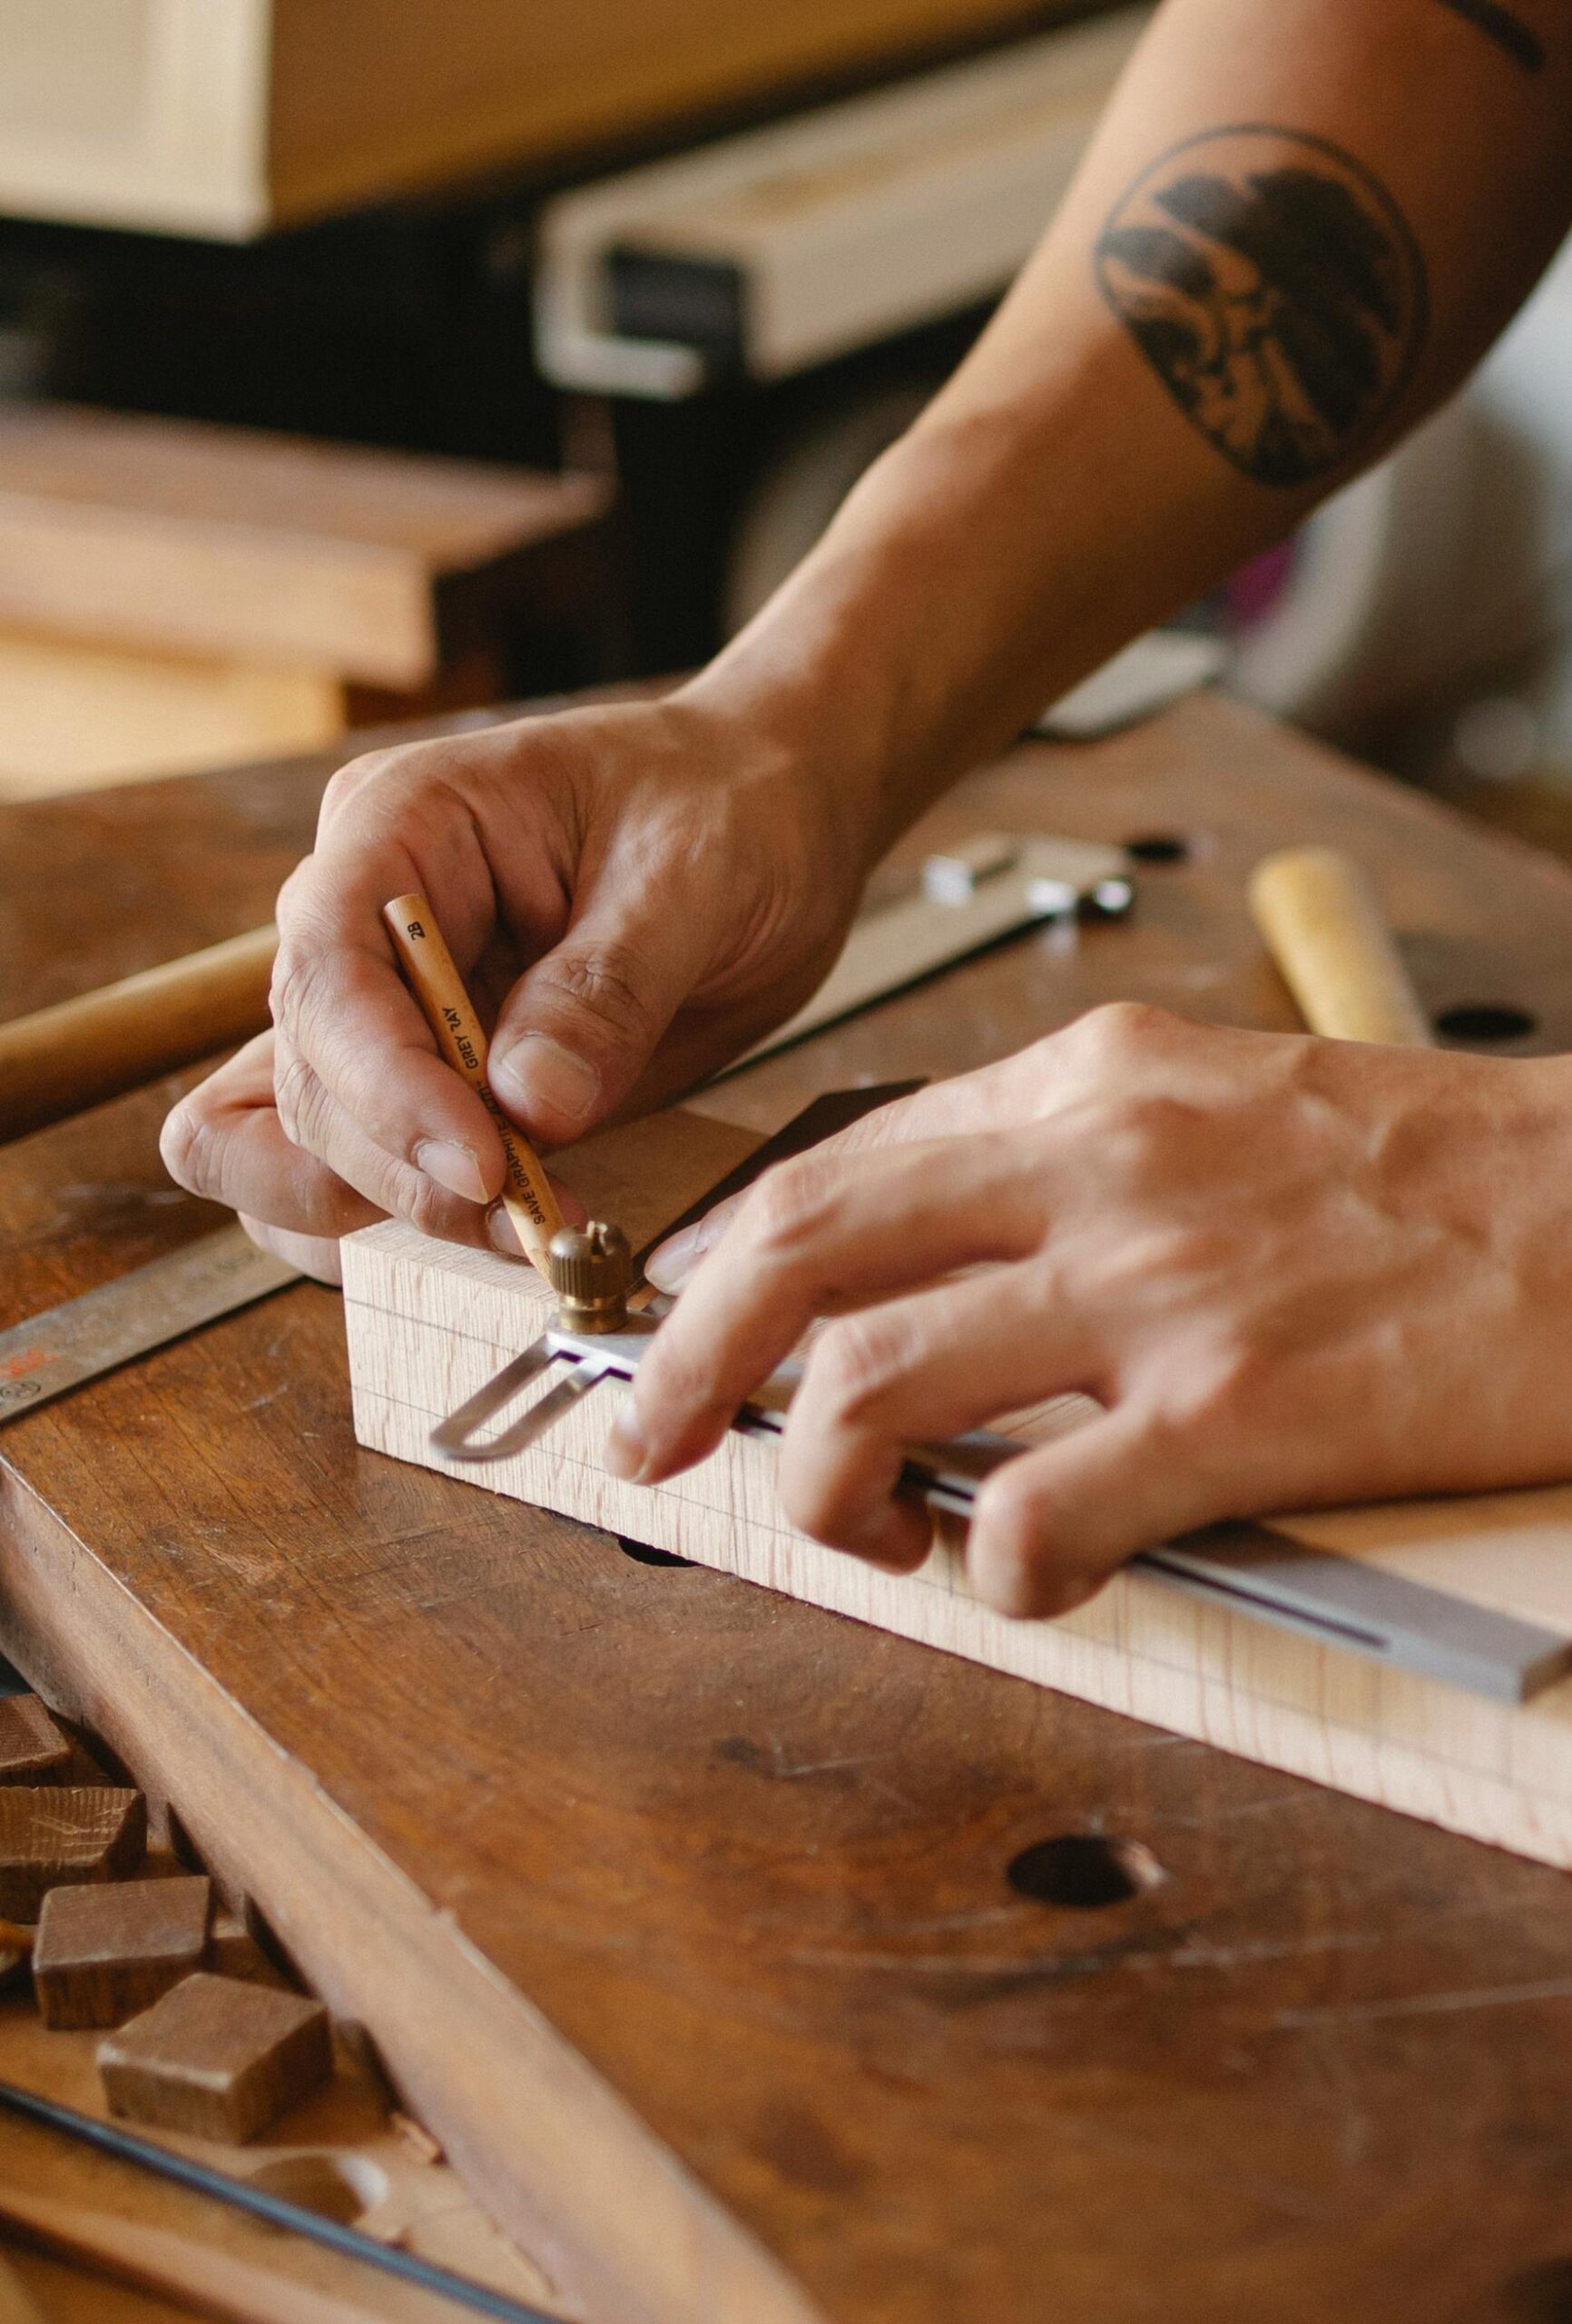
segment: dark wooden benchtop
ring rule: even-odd
[[[637,1563],[609,1539],[356,1448],[336,1295],[302,1285],[0,1434],[0,1637],[27,1671],[171,1797],[214,1867],[249,1890],[335,2008],[368,2022],[398,2082],[477,2189],[585,2314],[613,2324],[827,2316],[858,2324],[996,2324],[1547,2318],[1572,2313],[1572,1890],[1561,1876],[705,1571]],[[1097,747],[1027,746],[946,804],[905,852],[1002,820],[1101,839],[1178,834],[1184,859],[1146,864],[1131,922],[1011,945],[732,1084],[730,1110],[771,1124],[820,1088],[972,1066],[1115,994],[1243,1024],[1294,1021],[1243,913],[1243,872],[1269,846],[1312,836],[1349,844],[1374,869],[1430,1004],[1510,1002],[1537,1019],[1518,1048],[1572,1048],[1572,875],[1219,700],[1203,699]],[[259,922],[309,836],[327,759],[0,810],[0,1018]],[[0,1150],[0,1327],[217,1223],[162,1180],[154,1144],[166,1088]],[[1143,1842],[1167,1877],[1111,1909],[1058,1909],[1016,1896],[1004,1868],[1026,1844],[1072,1830]]]

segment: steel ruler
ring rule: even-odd
[[[212,1234],[0,1333],[0,1425],[30,1413],[71,1390],[298,1280],[301,1271],[256,1247],[238,1224]]]
[[[1572,1668],[1572,1637],[1348,1557],[1309,1547],[1271,1524],[1251,1520],[1212,1525],[1134,1558],[1135,1570],[1227,1610],[1508,1703],[1526,1702]],[[658,1295],[616,1331],[582,1332],[558,1320],[431,1433],[432,1449],[462,1469],[520,1455],[601,1381],[631,1381],[673,1302]],[[810,1107],[644,1247],[634,1264],[638,1269],[657,1243],[753,1181],[773,1164],[806,1149],[914,1087],[910,1083],[834,1093]],[[946,1442],[909,1447],[901,1490],[939,1512],[968,1519],[987,1475],[1025,1449],[1019,1442],[984,1431]],[[733,1425],[744,1435],[772,1438],[781,1433],[801,1374],[799,1363],[783,1364],[744,1405]],[[542,1396],[519,1409],[523,1393],[543,1378],[552,1382]]]

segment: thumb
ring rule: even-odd
[[[632,1088],[700,972],[683,915],[590,907],[574,924],[560,943],[526,971],[505,1001],[490,1047],[489,1079],[500,1104],[530,1133],[553,1146],[580,1137],[616,1106]]]
[[[1188,1462],[1170,1427],[1129,1403],[1115,1407],[1056,1440],[1011,1460],[994,1472],[978,1496],[967,1546],[967,1569],[976,1596],[997,1611],[1020,1620],[1067,1613],[1086,1600],[1130,1557],[1219,1515],[1218,1509],[1202,1501]]]

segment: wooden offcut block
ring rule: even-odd
[[[543,1330],[555,1304],[537,1275],[494,1256],[431,1242],[395,1221],[351,1236],[343,1246],[345,1305],[357,1433],[362,1443],[1166,1728],[1550,1863],[1572,1869],[1572,1677],[1516,1706],[1190,1598],[1135,1569],[1120,1574],[1086,1607],[1056,1621],[1009,1622],[971,1595],[961,1546],[941,1540],[919,1572],[896,1577],[816,1543],[790,1524],[776,1495],[774,1443],[732,1433],[696,1468],[653,1490],[625,1484],[603,1467],[604,1437],[624,1389],[602,1385],[525,1452],[483,1469],[448,1463],[430,1450],[430,1431]],[[1572,1486],[1286,1516],[1272,1522],[1292,1539],[1565,1636],[1572,1632]],[[594,1213],[622,1217],[635,1246],[694,1199],[697,1151],[714,1179],[716,1124],[675,1112],[612,1130],[563,1159]],[[1055,1422],[1047,1413],[1011,1431],[1031,1436]],[[731,1162],[756,1140],[732,1130]]]
[[[146,1816],[144,1796],[139,1791],[110,1787],[20,1786],[0,1788],[0,1915],[20,1922],[36,1922],[44,1895],[56,1886],[108,1881],[129,1874],[140,1864],[145,1845]]]
[[[0,1785],[39,1785],[60,1781],[72,1758],[71,1742],[36,1696],[25,1694],[0,1699]]]
[[[605,478],[333,444],[267,432],[29,402],[0,409],[0,797],[22,797],[323,747],[349,725],[495,701],[516,638],[540,621],[598,628],[595,532],[614,497]]]
[[[211,1910],[211,1884],[205,1876],[184,1876],[113,1885],[53,1888],[44,1900],[33,1956],[34,1988],[44,2022],[53,2028],[113,2027],[148,2007],[202,1965]]]
[[[28,634],[285,671],[319,671],[407,694],[429,685],[442,665],[449,629],[482,581],[496,587],[512,564],[604,514],[612,490],[603,478],[342,446],[270,433],[44,403],[0,409],[0,624]]]
[[[288,1988],[290,1983],[267,1953],[241,1915],[221,1911],[215,1915],[210,1935],[206,1965],[216,1974],[230,1978]]]
[[[106,2100],[116,2115],[188,2134],[217,2140],[246,2141],[324,2083],[332,2071],[331,2035],[326,2010],[309,1997],[198,1972],[171,1989],[152,2007],[103,2039],[97,2053]]]

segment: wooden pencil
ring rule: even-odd
[[[563,1224],[562,1214],[542,1162],[500,1108],[486,1073],[488,1042],[427,899],[417,891],[391,900],[384,908],[384,917],[408,981],[445,1059],[477,1092],[496,1122],[506,1158],[507,1178],[502,1199],[528,1257],[550,1279],[545,1256],[552,1236]]]

